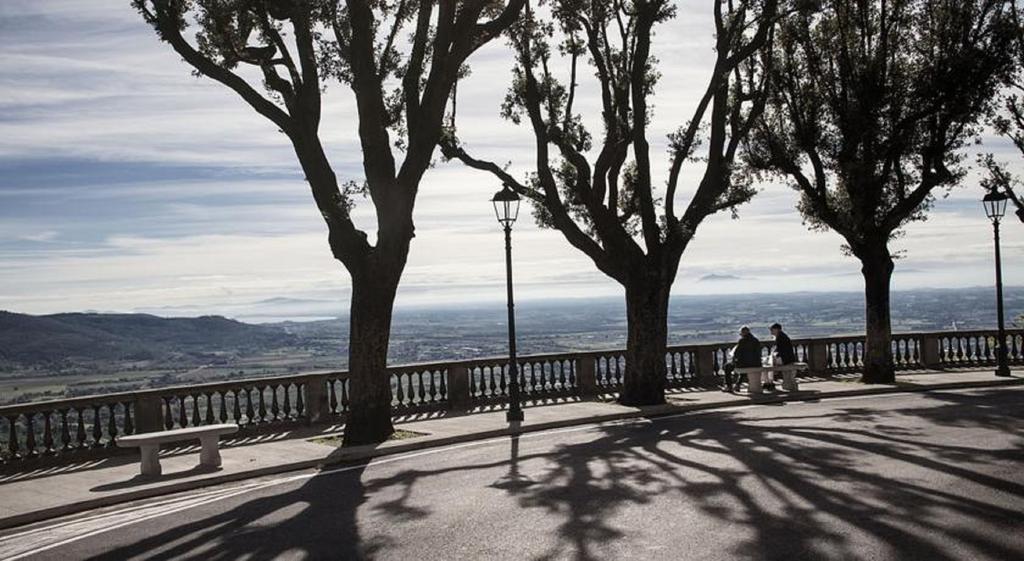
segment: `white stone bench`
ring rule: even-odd
[[[752,395],[758,395],[762,394],[762,376],[764,372],[783,372],[783,380],[782,389],[789,391],[798,391],[799,389],[795,374],[799,371],[807,371],[808,365],[803,362],[797,362],[786,365],[765,366],[757,367],[740,367],[735,369],[735,373],[746,374],[748,378],[749,392]]]
[[[234,424],[217,424],[210,425],[155,432],[143,433],[125,436],[117,437],[116,442],[118,447],[126,448],[139,447],[141,452],[141,474],[146,475],[160,475],[162,471],[159,459],[159,449],[161,444],[199,439],[201,444],[200,459],[200,466],[218,467],[222,464],[218,444],[220,435],[232,434],[238,431],[238,426]]]

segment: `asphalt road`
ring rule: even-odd
[[[318,474],[308,473],[266,479],[74,516],[0,537],[0,556],[68,561],[75,559],[236,559],[531,560],[842,559],[1007,560],[1024,558],[1024,387],[946,391],[746,408],[562,430],[425,451]]]

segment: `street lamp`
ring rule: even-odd
[[[506,184],[501,191],[497,192],[492,199],[497,219],[504,229],[506,266],[509,345],[510,358],[509,367],[510,382],[509,387],[509,407],[506,418],[508,422],[518,422],[524,419],[520,401],[520,394],[519,379],[516,355],[515,321],[513,297],[511,246],[511,228],[518,215],[520,200],[519,195]]]
[[[1007,360],[1006,339],[1004,319],[1003,296],[1001,260],[999,226],[1007,208],[1008,196],[996,189],[992,189],[982,200],[987,216],[993,222],[994,232],[997,302],[998,331],[997,342],[997,364],[996,375],[1007,377],[1011,375]]]

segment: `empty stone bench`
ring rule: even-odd
[[[782,389],[789,391],[798,391],[799,389],[795,374],[799,371],[804,371],[808,369],[808,365],[803,362],[796,362],[786,365],[765,366],[757,367],[740,367],[735,369],[735,373],[746,374],[748,378],[749,392],[752,395],[758,395],[762,394],[762,374],[765,372],[781,372],[783,375],[783,380]]]
[[[146,475],[160,475],[162,471],[159,459],[160,444],[195,440],[199,440],[201,444],[200,459],[200,466],[218,467],[222,464],[218,445],[220,436],[237,432],[239,427],[235,424],[216,424],[211,425],[155,432],[143,433],[125,436],[117,437],[116,442],[118,447],[126,448],[139,447],[141,452],[141,474]]]

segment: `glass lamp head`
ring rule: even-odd
[[[997,222],[1001,220],[1005,214],[1008,201],[1008,197],[1006,194],[996,190],[991,190],[982,200],[986,214],[993,222]]]
[[[520,198],[518,194],[507,185],[505,185],[502,190],[497,192],[492,199],[497,219],[502,226],[509,227],[514,223],[517,218],[520,204]]]

